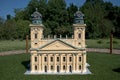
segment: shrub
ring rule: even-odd
[[[102,44],[103,42],[100,40],[97,41],[98,44]]]
[[[113,43],[115,44],[119,43],[115,40],[113,40]]]

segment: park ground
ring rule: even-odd
[[[30,54],[20,54],[14,55],[0,56],[0,80],[119,80],[120,78],[120,55],[109,54],[103,53],[102,54],[91,52],[90,54],[90,52],[86,55],[88,55],[87,61],[90,65],[89,69],[92,73],[93,74],[85,75],[24,75],[24,74],[28,68],[27,66],[29,62],[29,60]]]

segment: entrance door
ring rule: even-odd
[[[61,72],[59,70],[59,66],[57,66],[57,72]]]
[[[72,66],[70,64],[69,68],[69,72],[72,72]]]
[[[45,72],[47,72],[47,66],[44,67]]]

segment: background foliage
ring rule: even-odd
[[[12,16],[8,14],[7,16],[7,20],[5,20],[0,17],[0,40],[5,39],[13,39],[11,40],[18,39],[25,39],[25,37],[28,33],[29,35],[30,29],[29,25],[31,22],[31,14],[36,10],[34,9],[38,8],[38,10],[42,15],[43,23],[45,26],[44,30],[44,34],[45,36],[50,35],[58,35],[62,34],[63,36],[68,35],[69,37],[73,34],[72,29],[73,29],[72,26],[74,18],[74,13],[77,11],[78,7],[72,3],[68,6],[66,6],[66,4],[65,0],[31,0],[27,6],[23,9],[14,9],[15,15],[15,17],[10,17]],[[113,6],[113,4],[109,2],[105,2],[102,0],[86,0],[86,1],[83,6],[82,5],[79,9],[85,14],[85,23],[87,24],[86,31],[86,38],[102,38],[109,37],[109,35],[111,31],[113,32],[115,37],[120,38],[120,22],[119,24],[120,18],[120,7],[118,6]]]

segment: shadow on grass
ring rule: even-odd
[[[117,68],[112,70],[115,72],[116,72],[120,73],[120,68]]]
[[[29,61],[24,61],[20,63],[28,70],[30,70],[30,59]]]

